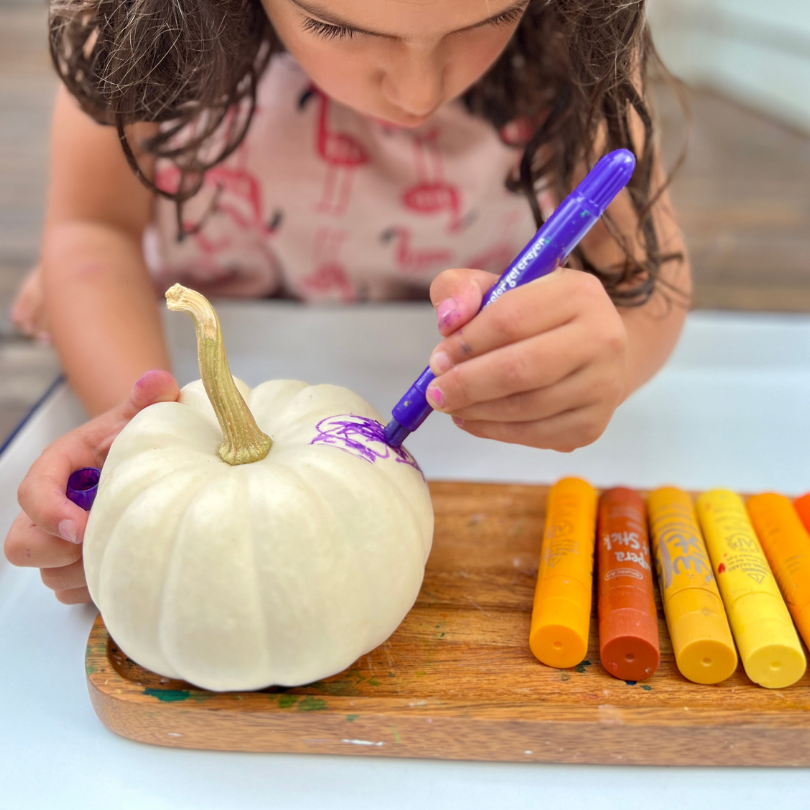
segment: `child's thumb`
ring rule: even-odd
[[[121,416],[124,420],[128,421],[146,407],[158,402],[172,402],[177,400],[179,396],[179,388],[173,376],[166,370],[150,370],[141,376],[134,385],[127,400],[123,403]]]

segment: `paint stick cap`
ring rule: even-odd
[[[660,661],[659,642],[657,619],[648,612],[632,608],[612,609],[600,624],[600,656],[602,664],[608,673],[620,679],[640,681],[651,677],[657,669]]]
[[[667,615],[669,631],[679,671],[689,680],[701,684],[712,684],[719,683],[731,676],[737,667],[738,661],[735,647],[725,610],[718,594],[699,588],[688,588],[672,595],[667,604]]]
[[[770,596],[760,593],[752,593],[741,597],[733,605],[734,628],[744,628],[746,632],[736,633],[740,655],[747,675],[754,682],[767,688],[783,688],[791,685],[802,677],[806,668],[806,660],[796,631],[785,604],[780,595]]]
[[[587,655],[587,630],[584,634],[567,622],[556,622],[551,620],[532,628],[530,635],[530,647],[534,655],[544,664],[555,668],[564,669],[578,665]],[[551,603],[559,600],[550,599],[545,601],[544,608],[553,611],[555,606]]]

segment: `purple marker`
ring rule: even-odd
[[[550,273],[565,262],[571,252],[601,216],[610,203],[629,181],[635,166],[635,156],[629,151],[621,148],[602,157],[579,185],[563,201],[489,291],[480,308],[484,309],[506,292]],[[426,389],[435,376],[428,366],[392,411],[392,418],[384,430],[385,441],[392,447],[400,447],[409,434],[418,428],[433,410],[426,400]]]

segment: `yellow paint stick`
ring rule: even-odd
[[[810,645],[810,537],[791,501],[785,496],[773,493],[766,493],[749,498],[746,506],[761,545],[799,632],[806,644]]]
[[[592,485],[581,479],[571,477],[562,479],[551,488],[548,496],[547,513],[531,622],[529,643],[533,654],[544,664],[557,668],[571,667],[581,663],[587,652],[591,612],[593,564],[597,510],[597,494]]]
[[[751,680],[768,688],[786,688],[801,678],[806,668],[804,653],[782,596],[752,526],[741,498],[729,490],[717,489],[700,495],[697,502],[697,511],[720,590],[745,670]]]
[[[699,684],[716,684],[728,678],[736,669],[738,661],[730,627],[690,497],[685,491],[672,487],[663,487],[650,493],[647,502],[653,553],[666,619],[678,669],[688,679]]]

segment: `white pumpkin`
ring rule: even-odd
[[[417,598],[432,540],[433,515],[427,483],[411,455],[384,444],[380,415],[361,398],[345,388],[292,381],[271,381],[252,389],[230,377],[215,314],[203,297],[178,285],[167,293],[171,308],[192,311],[197,327],[202,379],[183,388],[179,402],[154,404],[137,415],[115,440],[106,461],[85,534],[84,563],[90,592],[118,646],[134,661],[159,674],[213,690],[241,690],[304,684],[337,673],[383,642],[395,630]]]

